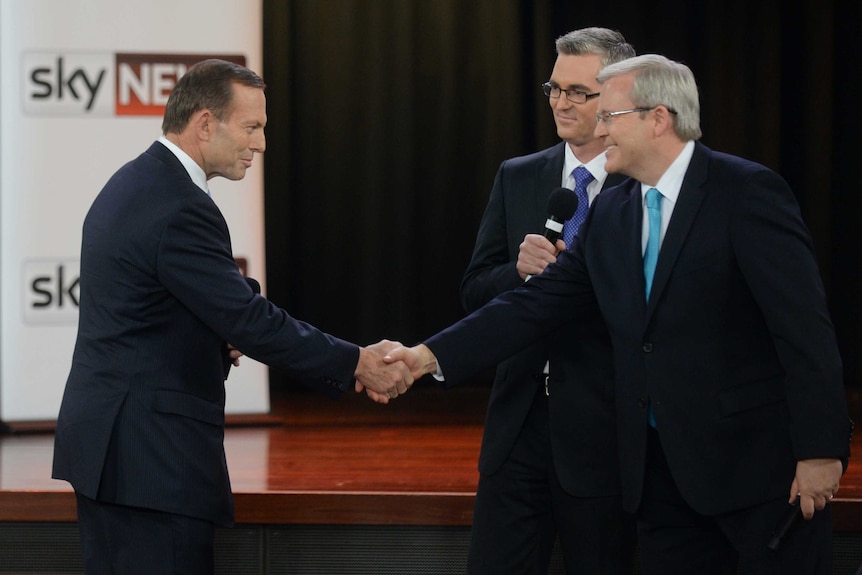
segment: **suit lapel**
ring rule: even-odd
[[[620,204],[621,238],[625,238],[626,252],[621,263],[626,271],[628,277],[626,281],[627,285],[636,286],[635,294],[637,298],[638,308],[642,312],[646,306],[645,297],[645,280],[643,270],[642,238],[641,237],[643,212],[642,200],[639,181],[631,179],[626,182],[627,192],[626,197]]]
[[[647,320],[648,322],[666,285],[688,234],[706,195],[703,186],[707,176],[708,150],[700,144],[696,144],[695,150],[683,181],[679,196],[666,232],[659,254],[647,309]]]

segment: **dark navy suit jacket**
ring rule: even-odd
[[[591,313],[559,329],[552,335],[500,363],[490,395],[479,462],[480,471],[487,474],[494,473],[506,459],[518,436],[533,402],[537,387],[544,385],[536,379],[550,357],[549,429],[555,470],[561,485],[567,492],[580,497],[615,495],[620,491],[613,395],[613,370],[610,338],[596,307]],[[526,234],[544,233],[549,193],[560,186],[566,143],[562,142],[543,151],[505,161],[499,168],[479,230],[472,258],[461,285],[462,300],[467,311],[474,311],[498,295],[524,284],[516,268],[520,245]],[[625,179],[610,174],[603,185],[607,188]]]
[[[254,359],[279,367],[298,379],[338,392],[351,386],[359,348],[298,321],[251,290],[233,259],[227,223],[213,201],[194,184],[178,159],[158,141],[113,176],[91,206],[84,223],[81,254],[80,313],[77,341],[56,428],[53,477],[69,481],[76,491],[92,499],[198,517],[226,525],[233,523],[233,503],[223,445],[225,392],[224,352],[227,341]]]
[[[848,457],[851,425],[846,406],[841,363],[809,235],[792,192],[782,178],[763,166],[711,150],[697,143],[660,251],[649,303],[645,301],[642,256],[642,205],[640,184],[632,179],[599,195],[573,249],[562,253],[545,271],[514,291],[507,292],[464,320],[426,341],[449,379],[456,379],[499,361],[598,306],[608,326],[614,351],[615,389],[624,507],[634,512],[640,503],[646,454],[648,408],[652,403],[670,469],[683,497],[698,513],[717,514],[788,496],[797,460],[818,457]]]

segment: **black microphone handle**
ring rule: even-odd
[[[553,246],[562,236],[564,222],[572,217],[577,209],[578,203],[578,199],[569,188],[561,188],[556,189],[551,192],[548,201],[548,214],[543,235]],[[527,282],[533,275],[529,275],[525,279]]]
[[[562,230],[563,222],[559,222],[552,214],[546,221],[545,226],[544,237],[550,241],[553,244],[562,237]],[[555,229],[559,226],[559,230]]]
[[[772,537],[767,546],[772,551],[778,551],[781,547],[786,539],[794,528],[802,518],[802,511],[800,505],[800,498],[798,495],[796,501],[791,506],[787,513],[780,523],[777,524]]]

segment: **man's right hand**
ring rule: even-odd
[[[520,246],[516,268],[521,278],[525,280],[530,276],[542,273],[549,263],[554,263],[559,252],[566,249],[565,243],[561,240],[557,240],[556,245],[552,244],[549,240],[542,235],[536,234],[527,234]]]
[[[395,361],[386,361],[374,351],[360,347],[359,361],[354,374],[356,391],[360,392],[364,389],[373,400],[379,403],[385,403],[404,393],[412,386],[414,379],[406,366]]]
[[[419,344],[410,348],[404,347],[398,347],[391,350],[384,356],[383,360],[387,363],[403,362],[410,371],[413,378],[418,379],[423,376],[430,373],[436,373],[438,369],[437,361],[436,357],[430,349],[424,344]]]

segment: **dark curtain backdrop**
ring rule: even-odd
[[[860,260],[862,203],[854,172],[862,153],[859,142],[862,54],[858,38],[862,17],[856,0],[801,0],[801,10],[779,0],[593,2],[489,0],[264,0],[264,77],[268,85],[268,145],[265,160],[266,239],[268,296],[296,316],[336,335],[363,344],[385,337],[413,343],[463,317],[458,291],[497,167],[504,159],[550,146],[557,141],[553,119],[538,85],[547,80],[555,59],[554,39],[572,29],[595,25],[619,29],[640,53],[657,52],[690,65],[701,91],[703,143],[762,163],[781,173],[793,187],[813,236],[842,350],[848,384],[862,385],[859,360],[862,337]],[[289,385],[281,373],[273,372],[273,386]]]

